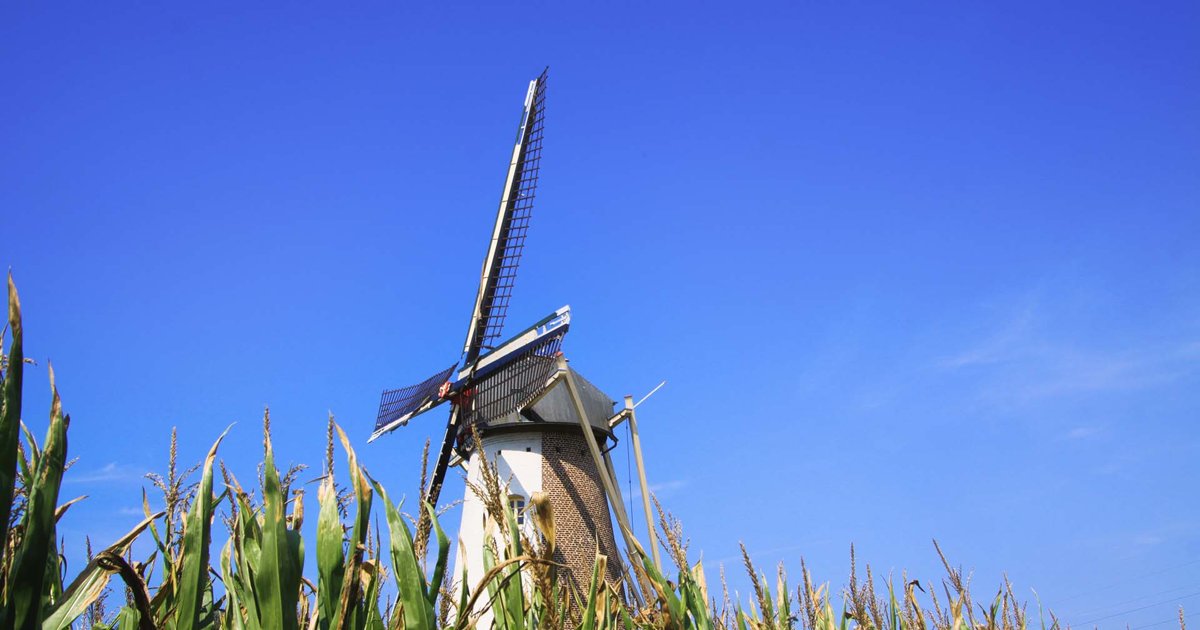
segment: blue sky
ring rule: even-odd
[[[710,564],[735,562],[739,539],[765,566],[784,559],[795,575],[802,554],[821,580],[843,583],[851,542],[879,573],[905,568],[924,581],[941,578],[932,537],[989,592],[1003,573],[1074,624],[1133,628],[1172,619],[1177,602],[1200,611],[1200,252],[1200,88],[1200,9],[1194,3],[934,4],[799,3],[737,7],[719,3],[430,7],[370,2],[342,12],[295,6],[136,7],[82,4],[4,6],[0,17],[0,263],[14,270],[26,310],[27,353],[42,362],[28,379],[29,421],[41,433],[46,359],[53,359],[71,423],[71,454],[80,457],[64,493],[91,495],[62,526],[68,545],[114,538],[135,522],[144,470],[162,470],[171,426],[179,426],[185,459],[198,460],[227,423],[238,422],[221,454],[244,479],[253,476],[262,406],[271,405],[277,452],[286,460],[320,465],[327,409],[350,431],[369,470],[398,492],[415,488],[421,443],[440,434],[439,415],[366,446],[380,390],[418,380],[457,357],[526,81],[550,64],[545,160],[535,218],[509,322],[511,331],[567,302],[575,313],[566,349],[575,366],[615,398],[670,383],[639,410],[651,480]]]

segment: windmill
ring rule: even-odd
[[[629,419],[652,550],[658,558],[632,399],[626,396],[624,408],[614,414],[614,401],[569,366],[560,349],[572,319],[569,307],[563,306],[505,341],[500,340],[532,214],[541,158],[547,73],[530,82],[460,360],[413,386],[384,391],[371,441],[446,403],[449,407],[448,420],[428,487],[423,489],[425,502],[436,504],[452,461],[465,466],[468,480],[479,483],[481,459],[472,437],[477,433],[488,460],[496,466],[502,479],[509,479],[509,504],[522,514],[534,491],[547,494],[554,510],[557,534],[556,560],[570,569],[564,576],[578,587],[590,580],[596,549],[612,558],[606,579],[616,583],[621,577],[611,517],[615,516],[628,549],[631,531],[608,452],[617,443],[613,428]],[[486,512],[480,500],[469,492],[465,494],[459,537],[458,575],[481,576]]]

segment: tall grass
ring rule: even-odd
[[[624,559],[597,555],[588,588],[575,591],[553,559],[556,537],[553,509],[544,495],[531,499],[531,529],[519,527],[496,469],[485,461],[481,484],[471,486],[487,509],[488,544],[482,550],[485,574],[454,581],[448,577],[449,540],[432,505],[415,505],[409,518],[359,462],[346,434],[330,418],[326,460],[317,491],[315,541],[303,539],[304,493],[296,483],[302,467],[280,472],[271,441],[269,412],[263,415],[263,465],[255,487],[248,491],[216,458],[227,431],[218,436],[201,464],[179,472],[173,432],[166,476],[149,475],[166,508],[153,512],[143,491],[144,518],[107,547],[93,554],[89,538],[86,566],[67,583],[61,551],[55,547],[57,523],[77,500],[61,501],[60,490],[67,463],[68,417],[51,378],[49,426],[41,444],[22,422],[23,333],[19,298],[10,276],[8,284],[8,350],[2,355],[3,395],[0,404],[0,592],[0,629],[69,628],[283,630],[468,629],[486,620],[501,630],[548,628],[722,630],[992,630],[1059,629],[1054,614],[1032,620],[1007,581],[988,599],[976,602],[961,571],[941,557],[947,573],[938,588],[905,578],[878,586],[869,566],[860,581],[853,557],[847,587],[836,595],[813,579],[802,562],[799,584],[792,590],[782,565],[770,576],[758,568],[743,547],[743,562],[753,589],[748,601],[731,601],[721,568],[719,594],[710,589],[702,563],[691,564],[681,525],[659,506],[663,545],[672,566],[659,566],[636,541]],[[608,562],[625,563],[631,583],[613,585],[603,579]],[[130,549],[134,540],[148,532],[153,544],[149,557],[134,561]],[[347,467],[340,484],[334,477],[335,441],[340,444]],[[314,554],[315,574],[304,574],[306,554]],[[225,529],[220,549],[214,548],[214,527]],[[119,603],[108,602],[114,591],[125,594]],[[432,568],[426,564],[428,546],[432,547]]]

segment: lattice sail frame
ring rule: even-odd
[[[420,383],[406,387],[383,391],[374,431],[377,434],[388,431],[402,425],[426,404],[440,398],[439,391],[452,375],[457,366],[457,362],[448,368],[433,375]]]
[[[527,349],[501,369],[477,382],[469,404],[461,410],[463,431],[469,431],[472,426],[484,427],[488,424],[520,410],[543,391],[557,369],[557,360],[566,331],[564,328]]]
[[[558,355],[570,316],[566,307],[500,347],[495,347],[504,325],[532,215],[540,167],[543,134],[547,70],[530,83],[489,246],[485,257],[457,380],[446,390],[440,389],[454,373],[453,367],[410,387],[384,392],[372,440],[444,402],[451,401],[451,411],[425,500],[436,504],[454,446],[462,429],[495,420],[516,411],[533,400],[548,381],[556,366],[554,357]],[[514,358],[503,351],[514,340],[520,342]],[[528,347],[519,340],[530,333],[539,338]]]
[[[464,347],[465,365],[471,365],[483,350],[490,349],[500,337],[515,284],[516,276],[532,216],[540,166],[544,124],[544,111],[547,70],[532,82],[523,113],[491,240],[485,261],[476,302]]]

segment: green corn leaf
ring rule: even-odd
[[[287,630],[295,630],[299,627],[296,612],[299,595],[300,567],[296,566],[289,540],[285,519],[285,502],[271,444],[270,435],[266,434],[264,438],[263,511],[262,534],[259,565],[253,575],[254,589],[257,595],[260,616],[259,620],[263,627]]]
[[[321,630],[328,630],[338,611],[341,585],[344,573],[345,555],[343,546],[344,534],[338,511],[336,488],[330,475],[322,483],[318,491],[319,513],[317,529],[317,556],[318,588],[317,592],[318,626]]]
[[[461,627],[466,619],[471,615],[467,608],[470,595],[469,588],[469,577],[465,566],[461,571],[461,577],[460,594],[457,609],[458,620],[456,619],[455,627]]]
[[[449,539],[439,524],[435,508],[432,504],[426,503],[425,507],[429,514],[430,522],[438,544],[438,550],[433,573],[428,587],[428,598],[430,605],[436,607],[436,601],[443,585],[447,563],[450,544]]]
[[[69,628],[71,623],[85,612],[87,608],[102,594],[110,579],[111,571],[103,567],[98,554],[71,583],[55,606],[43,621],[42,626],[43,630],[53,630]],[[160,512],[149,516],[107,549],[105,553],[118,556],[124,554],[134,540],[155,520],[164,516],[166,512]]]
[[[329,627],[340,629],[344,628],[361,630],[360,617],[361,583],[358,577],[365,549],[363,545],[353,544],[347,555],[340,592],[337,613]]]
[[[65,550],[60,548],[56,550],[52,539],[50,552],[45,559],[44,576],[40,601],[40,605],[42,609],[41,618],[45,617],[53,606],[54,602],[61,598],[63,590],[63,576],[60,570],[60,558],[65,557]]]
[[[361,629],[366,620],[359,604],[363,595],[359,574],[370,528],[370,515],[373,497],[370,485],[364,472],[358,463],[356,454],[343,430],[335,424],[334,428],[344,449],[347,453],[348,467],[356,499],[356,512],[343,571],[343,579],[339,595],[338,613],[331,627]]]
[[[696,585],[699,590],[700,599],[706,602],[709,600],[706,577],[702,559],[697,561],[690,570],[690,582]]]
[[[196,630],[200,627],[204,594],[207,587],[211,538],[211,526],[214,508],[213,497],[213,466],[219,445],[229,432],[228,427],[212,445],[204,461],[201,479],[185,522],[180,561],[182,565],[179,577],[179,586],[174,618],[176,630]]]
[[[504,606],[504,612],[509,621],[509,629],[514,630],[524,630],[524,591],[520,571],[520,565],[515,564],[505,569],[506,582],[502,585],[505,591]],[[521,556],[523,552],[519,528],[517,524],[515,514],[507,500],[504,504],[504,512],[509,534],[509,558],[515,558]]]
[[[67,589],[62,598],[44,619],[41,626],[43,630],[62,630],[70,628],[71,623],[85,612],[88,606],[102,595],[109,582],[110,574],[99,567],[98,563],[93,559]]]
[[[20,422],[21,431],[25,439],[24,447],[26,454],[26,458],[18,458],[19,469],[21,474],[28,480],[32,480],[32,477],[37,467],[41,452],[37,441],[32,432],[24,422]]]
[[[593,568],[593,572],[587,600],[584,607],[582,621],[580,626],[580,630],[595,630],[596,624],[596,603],[599,584],[602,582],[607,562],[607,557],[597,552]]]
[[[485,529],[483,552],[483,569],[485,578],[491,574],[497,562],[491,541],[493,541],[494,531],[490,525],[490,519],[488,519],[489,525]],[[493,609],[503,608],[504,594],[499,587],[499,580],[494,579],[487,580],[486,587],[490,604]],[[494,616],[494,624],[507,628],[505,615]],[[470,612],[475,615],[475,610]]]
[[[339,436],[339,440],[347,453],[348,465],[356,495],[357,511],[351,534],[351,544],[365,544],[369,530],[370,512],[372,497],[371,486],[364,471],[358,464],[356,453],[351,446],[348,438],[340,426],[335,424],[335,428]]]
[[[903,621],[900,615],[900,610],[895,595],[893,582],[890,575],[887,584],[887,589],[889,597],[889,603],[886,611],[889,617],[889,621],[892,629],[899,630],[903,630]]]
[[[290,558],[289,564],[292,568],[291,581],[284,583],[285,593],[292,593],[292,608],[284,610],[294,610],[299,603],[303,579],[304,558],[305,550],[304,543],[300,532],[293,528],[285,528],[286,548]]]
[[[241,583],[233,574],[231,558],[234,546],[232,535],[224,546],[220,558],[221,572],[227,596],[227,604],[222,626],[230,630],[246,630],[241,611],[241,601],[244,590]]]
[[[712,627],[709,617],[708,604],[699,585],[693,579],[689,578],[680,585],[680,593],[687,606],[687,611],[690,616],[690,625],[700,630],[708,630]]]
[[[201,613],[201,620],[198,627],[202,630],[216,630],[219,626],[220,618],[224,612],[223,607],[225,596],[222,596],[219,600],[215,598],[214,588],[212,580],[208,580],[206,583]]]
[[[261,529],[244,492],[234,476],[230,475],[233,486],[229,489],[238,506],[237,515],[231,529],[231,566],[233,582],[226,581],[226,588],[236,588],[238,600],[245,612],[243,619],[246,630],[260,630],[262,627],[257,595],[255,589],[253,577],[261,555]]]
[[[141,616],[134,606],[126,606],[121,608],[116,618],[115,624],[119,629],[134,628],[140,628]]]
[[[364,602],[367,608],[363,617],[363,630],[385,630],[384,624],[378,604],[382,582],[378,574],[378,570],[374,562],[368,561],[362,564],[361,571],[363,578],[368,582],[365,591]]]
[[[661,598],[665,601],[672,623],[678,624],[681,628],[684,624],[685,613],[683,603],[670,586],[667,580],[658,569],[645,551],[639,547],[635,547],[637,554],[641,557],[643,566],[649,578],[652,586]]]
[[[501,587],[503,575],[502,570],[505,565],[501,562],[498,548],[496,544],[496,524],[485,509],[483,519],[484,533],[482,547],[482,571],[481,582],[475,585],[472,590],[470,607],[472,615],[477,617],[483,614],[492,614],[494,629],[509,630],[504,612],[506,593]],[[487,598],[483,598],[484,604],[480,605],[479,600],[484,592]]]
[[[153,539],[155,543],[158,554],[162,559],[164,576],[170,575],[171,567],[168,550],[165,543],[159,534],[158,530],[153,521],[151,521],[149,528]],[[147,518],[152,514],[146,490],[142,488],[142,505],[144,514]]]
[[[55,553],[55,511],[66,458],[68,417],[63,416],[60,399],[54,383],[53,369],[49,368],[52,396],[51,419],[44,450],[37,469],[26,507],[23,537],[10,570],[9,616],[7,623],[19,630],[39,628],[42,620],[42,597],[46,579],[48,555]]]
[[[410,531],[401,514],[378,482],[370,480],[376,492],[383,501],[386,520],[388,525],[389,540],[393,569],[400,600],[404,608],[404,627],[409,630],[422,630],[435,628],[436,616],[428,595],[426,582],[414,550]]]
[[[23,333],[20,304],[16,288],[10,272],[8,279],[8,324],[12,334],[12,341],[7,355],[8,363],[3,382],[3,396],[0,407],[0,542],[7,541],[17,467],[18,453],[18,443],[21,420],[22,390],[24,358],[23,351]],[[2,558],[7,545],[0,544],[0,558]]]
[[[790,592],[785,575],[781,564],[780,566],[777,583],[777,594],[778,600],[777,604],[780,627],[786,627],[790,624],[791,612],[791,601]]]

